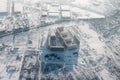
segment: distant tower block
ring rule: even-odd
[[[8,6],[7,5],[8,15],[12,16],[13,14],[14,16],[14,1],[10,0],[8,0],[7,4]]]

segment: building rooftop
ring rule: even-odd
[[[58,32],[58,36],[60,36],[61,40],[62,40],[64,45],[65,45],[65,47],[69,49],[76,48],[79,46],[80,42],[75,35],[76,34],[70,33],[72,32],[68,30],[63,27],[58,27],[56,30],[57,34]]]
[[[69,30],[65,30],[67,29],[63,27],[58,27],[58,29],[57,27],[55,31],[50,31],[50,33],[48,37],[48,46],[51,48],[56,48],[54,47],[59,48],[70,49],[74,49],[79,48],[80,41],[76,38],[76,36],[72,34]]]
[[[55,31],[51,31],[48,33],[50,33],[48,37],[48,45],[49,49],[55,51],[53,50],[58,51],[56,50],[61,51],[59,50],[63,51],[64,49],[64,47],[62,43],[57,36]]]

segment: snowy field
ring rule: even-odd
[[[106,39],[100,34],[95,30],[93,28],[95,27],[89,21],[89,19],[98,18],[107,19],[106,14],[113,14],[110,12],[114,12],[115,8],[114,3],[112,4],[111,0],[110,1],[106,0],[77,0],[71,0],[74,1],[69,3],[71,4],[69,4],[63,0],[60,0],[62,4],[64,2],[67,4],[71,7],[70,10],[74,13],[78,15],[77,18],[84,19],[88,19],[88,20],[69,21],[57,23],[50,25],[37,28],[29,30],[29,31],[19,33],[10,35],[2,38],[0,38],[0,76],[0,80],[19,80],[20,73],[22,68],[23,60],[27,50],[34,50],[38,51],[37,55],[39,56],[35,57],[39,59],[38,63],[31,55],[29,61],[24,62],[27,63],[31,63],[26,65],[29,69],[29,65],[33,67],[34,69],[34,66],[30,64],[33,62],[34,64],[34,59],[37,64],[40,64],[38,68],[41,70],[37,72],[40,73],[36,75],[41,78],[41,80],[90,80],[120,80],[120,67],[117,67],[119,63],[114,55],[115,52],[106,44],[107,39]],[[73,55],[74,52],[71,50],[72,51],[67,50],[63,52],[58,52],[60,51],[54,52],[50,51],[47,47],[47,37],[49,33],[50,30],[54,30],[57,27],[62,27],[62,26],[67,28],[68,29],[77,36],[80,41],[80,47],[77,53],[79,55]],[[5,0],[0,0],[0,12],[6,12],[7,10],[7,1]],[[53,54],[53,53],[57,55],[60,59],[61,60],[57,61],[56,57],[48,57],[49,59],[45,58],[46,55]],[[21,7],[22,5],[18,3],[16,3],[15,7],[15,11],[18,11],[22,9]],[[30,77],[27,73],[27,70],[24,76]],[[39,0],[34,0],[33,3],[35,3]],[[25,1],[32,2],[31,0],[27,0]],[[14,53],[14,49],[17,49],[17,53],[16,50]],[[51,10],[54,11],[52,7]],[[1,47],[2,44],[3,47]],[[120,43],[115,43],[118,44]]]

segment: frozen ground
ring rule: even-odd
[[[105,17],[106,15],[107,14],[112,15],[111,12],[115,10],[116,6],[109,1],[99,0],[95,0],[91,2],[90,0],[79,1],[75,0],[77,1],[71,3],[70,5],[72,5],[78,8],[80,7],[86,11],[83,10],[79,11],[79,9],[74,9],[76,8],[70,9],[76,12],[82,12],[82,14],[89,9],[88,12],[96,13],[91,16],[97,15],[95,16],[97,17],[101,17],[100,13],[104,18],[100,19],[86,20],[72,21],[68,21],[57,24],[55,24],[48,26],[38,28],[30,30],[26,32],[19,33],[14,35],[7,36],[2,38],[0,38],[0,43],[4,43],[5,47],[0,51],[0,80],[19,80],[20,73],[22,68],[21,68],[23,63],[24,55],[28,54],[30,53],[26,53],[26,51],[31,50],[35,50],[39,52],[37,57],[35,58],[39,58],[39,62],[38,63],[40,67],[39,68],[39,74],[36,76],[39,76],[41,80],[93,80],[120,80],[120,62],[119,64],[120,58],[119,54],[120,52],[119,41],[118,39],[120,38],[119,35],[120,34],[119,25],[120,18],[119,17],[119,9],[118,12],[114,15],[116,16]],[[80,48],[78,52],[78,55],[73,55],[73,52],[71,51],[60,52],[56,52],[57,56],[61,58],[61,61],[58,61],[53,58],[55,57],[51,58],[54,60],[48,60],[44,58],[46,54],[47,55],[51,54],[51,53],[47,48],[46,46],[47,36],[50,29],[53,30],[57,27],[59,27],[63,26],[67,28],[79,38],[80,42]],[[32,60],[35,59],[31,57],[32,59],[27,62],[25,63],[32,63],[36,62],[36,60]],[[4,12],[4,8],[3,5],[5,5],[4,3],[2,6]],[[18,49],[14,53],[14,48],[15,50]],[[104,13],[105,16],[103,16]]]
[[[115,80],[117,79],[115,75],[114,76],[106,69],[105,64],[107,64],[107,57],[111,57],[111,59],[114,57],[110,51],[107,47],[104,41],[98,38],[101,36],[89,27],[91,27],[91,25],[83,21],[81,23],[80,21],[78,25],[76,25],[76,22],[68,22],[69,25],[66,25],[66,23],[52,25],[47,27],[40,28],[39,30],[34,29],[34,30],[28,32],[22,33],[15,35],[15,37],[11,36],[5,37],[0,39],[1,41],[7,44],[13,45],[21,49],[22,53],[21,55],[24,55],[24,53],[23,51],[27,50],[27,47],[31,47],[35,49],[42,48],[40,53],[41,53],[40,55],[44,57],[45,54],[49,54],[49,51],[45,51],[42,47],[43,44],[44,47],[44,42],[46,42],[46,38],[45,37],[47,36],[49,29],[55,28],[56,26],[60,26],[65,25],[63,26],[69,27],[70,30],[78,36],[81,42],[80,47],[80,48],[77,60],[77,65],[71,65],[71,60],[75,58],[72,58],[73,55],[67,55],[70,53],[63,53],[66,54],[66,60],[69,59],[68,64],[65,64],[64,66],[57,70],[53,70],[53,72],[48,73],[50,74],[45,74],[41,73],[41,78],[45,78],[47,79],[51,77],[52,77],[54,80],[56,76],[58,76],[57,79],[61,79],[59,78],[63,77],[63,80],[66,80],[70,75],[73,80],[78,80],[83,77],[81,76],[84,75],[83,79],[84,78],[87,78],[92,79],[96,77],[97,76],[101,78],[106,79],[105,74],[104,76],[103,73],[105,73],[108,78],[107,79],[110,78],[111,80]],[[3,68],[5,69],[0,68],[2,73],[3,75],[4,73],[4,77],[3,77],[0,79],[5,80],[9,80],[9,79],[9,75],[7,79],[5,76],[6,76],[7,76],[6,71],[5,73],[6,69],[4,66],[8,64],[1,65],[3,65]],[[58,62],[57,64],[53,62],[48,62],[55,65],[60,64],[62,63]],[[28,40],[32,40],[33,43],[32,44],[28,44]],[[14,76],[16,75],[12,75],[12,79],[11,77],[10,80],[11,80],[15,78]],[[40,62],[44,62],[45,61],[43,57]],[[19,75],[19,71],[21,70],[18,70],[17,74]],[[16,76],[16,79],[20,77]],[[12,60],[14,61],[15,60],[11,58],[11,60]],[[42,43],[42,38],[44,38]],[[108,76],[113,76],[112,78]],[[71,58],[68,57],[72,56],[71,57]],[[6,60],[5,57],[4,60]],[[22,62],[18,63],[21,64],[21,63]],[[86,71],[90,70],[89,71],[89,72]],[[52,76],[53,74],[54,76],[54,77]],[[43,55],[41,54],[44,53]],[[98,80],[100,79],[95,79]],[[42,31],[42,35],[41,33]],[[40,42],[41,44],[39,44]],[[1,60],[1,64],[2,62]],[[92,64],[91,62],[92,60]],[[92,73],[92,77],[91,75]],[[1,76],[3,76],[2,74]],[[42,64],[41,65],[42,67]],[[75,74],[77,75],[74,75]]]

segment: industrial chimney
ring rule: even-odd
[[[8,0],[7,4],[8,6],[7,7],[8,11],[8,15],[10,15],[10,16],[14,15],[14,1],[10,0]]]

